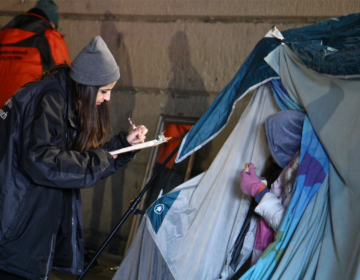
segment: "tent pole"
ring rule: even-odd
[[[148,182],[137,197],[134,200],[130,201],[130,204],[128,209],[112,232],[101,246],[100,248],[93,258],[84,270],[84,271],[78,278],[78,280],[82,279],[93,264],[110,241],[126,220],[131,213],[132,212],[136,213],[138,210],[136,208],[146,191],[147,191],[154,180],[180,148],[181,142],[177,146],[162,164],[156,172]]]

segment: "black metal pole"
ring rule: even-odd
[[[148,189],[154,180],[170,160],[176,153],[179,149],[181,144],[181,141],[178,146],[174,149],[168,157],[162,164],[156,172],[145,186],[140,193],[135,199],[131,201],[128,209],[112,232],[102,245],[94,257],[87,266],[84,270],[84,271],[78,278],[78,280],[82,279],[93,264],[110,241],[131,213],[136,211],[136,208],[142,197]]]

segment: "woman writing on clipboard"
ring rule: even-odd
[[[84,256],[84,240],[81,209],[80,189],[94,186],[99,180],[108,177],[133,159],[134,152],[112,156],[107,152],[136,144],[144,141],[147,130],[144,126],[138,126],[136,130],[129,133],[120,133],[106,143],[111,124],[106,102],[110,100],[111,91],[120,76],[120,72],[114,58],[101,37],[97,36],[78,54],[70,67],[66,65],[58,66],[40,80],[25,86],[9,99],[0,112],[0,279],[46,279],[52,268],[75,274],[81,274],[83,270]]]

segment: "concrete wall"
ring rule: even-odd
[[[360,11],[359,1],[343,0],[172,0],[55,0],[59,7],[60,18],[59,31],[64,35],[72,60],[94,35],[101,35],[107,43],[121,68],[121,78],[112,94],[112,116],[114,133],[120,130],[130,130],[126,118],[131,117],[136,124],[145,124],[149,130],[149,138],[154,137],[160,114],[165,114],[200,117],[202,114],[231,79],[255,45],[274,24],[281,30],[307,25],[329,17],[344,15]],[[149,160],[150,150],[145,150],[138,154],[135,160],[115,175],[95,187],[82,192],[84,220],[87,240],[87,245],[96,249],[118,221],[127,209],[129,200],[133,199],[141,190],[147,164]],[[211,147],[206,150],[207,157],[202,163],[202,168],[207,168],[237,121],[249,98],[245,99],[239,103],[228,127],[211,143]],[[36,1],[30,0],[1,0],[0,5],[0,26],[4,26],[12,17],[33,7]],[[121,229],[119,234],[108,247],[110,251],[116,254],[123,254],[133,215],[131,216]]]

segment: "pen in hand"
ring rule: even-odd
[[[148,131],[148,130],[145,126],[141,125],[137,127],[133,123],[131,120],[131,118],[128,118],[128,120],[133,129],[134,130],[130,132],[127,137],[129,143],[133,145],[135,144],[142,143],[143,143],[146,137],[147,136],[145,136]],[[139,140],[134,140],[137,139]]]
[[[128,120],[134,131],[137,129],[135,125],[132,123],[131,118],[128,118]]]

